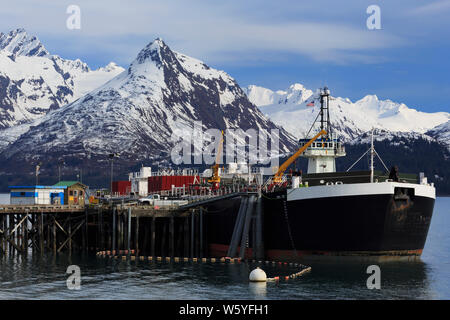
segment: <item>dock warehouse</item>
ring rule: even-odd
[[[10,204],[17,205],[27,205],[44,204],[48,205],[53,204],[64,204],[64,192],[67,187],[63,186],[43,186],[39,185],[37,186],[10,186]]]

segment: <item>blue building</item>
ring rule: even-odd
[[[67,187],[65,186],[10,186],[10,203],[18,205],[30,205],[41,204],[45,205],[56,204],[64,204],[64,192]]]

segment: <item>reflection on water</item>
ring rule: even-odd
[[[250,282],[249,285],[250,292],[256,297],[254,298],[262,299],[266,296],[267,290],[267,283],[265,282]]]
[[[349,263],[343,264],[312,264],[312,272],[300,278],[274,283],[252,283],[248,281],[248,275],[258,264],[242,264],[161,263],[138,261],[120,261],[87,256],[68,257],[63,255],[55,257],[50,255],[42,257],[17,257],[3,260],[0,266],[0,299],[35,299],[39,298],[66,299],[84,298],[89,299],[429,299],[436,298],[430,290],[427,264],[423,262],[381,263],[381,290],[369,290],[366,286],[367,275],[366,270],[368,264]],[[66,267],[74,263],[81,267],[81,291],[73,291],[66,288]],[[261,265],[269,277],[286,275],[298,271],[293,267],[283,266]]]
[[[0,193],[0,204],[10,204],[10,194],[8,193]]]
[[[234,264],[210,263],[158,263],[145,261],[120,261],[83,255],[69,257],[65,255],[21,256],[0,258],[0,299],[244,299],[450,299],[449,259],[450,251],[448,210],[450,203],[450,198],[440,199],[437,203],[422,261],[410,262],[393,262],[379,263],[381,271],[381,290],[368,290],[365,283],[370,275],[365,272],[370,263],[312,263],[312,272],[299,278],[286,281],[262,283],[250,283],[248,279],[249,274],[258,264],[238,263]],[[68,275],[65,270],[73,263],[81,268],[81,290],[77,291],[67,289],[66,282]],[[283,276],[299,271],[293,267],[264,265],[260,267],[265,271],[268,277]]]

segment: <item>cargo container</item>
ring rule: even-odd
[[[162,191],[171,190],[172,186],[177,187],[181,187],[185,186],[187,189],[189,185],[194,184],[195,176],[156,176],[148,177],[148,193],[152,193]]]
[[[129,195],[131,191],[131,181],[113,181],[112,188],[113,189],[112,191],[113,195]]]

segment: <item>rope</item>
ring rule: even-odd
[[[377,156],[385,168],[388,173],[389,171],[389,170],[379,155],[375,149],[374,150],[374,151]]]
[[[292,248],[295,254],[296,257],[297,255],[297,251],[295,247],[294,241],[292,235],[290,226],[288,216],[288,214],[287,203],[285,199],[283,202],[284,212],[284,214],[287,225],[288,233],[291,243]]]

